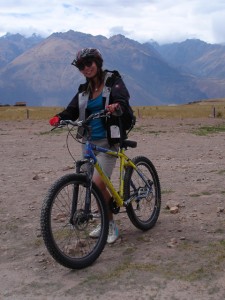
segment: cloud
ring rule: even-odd
[[[176,41],[180,41],[189,38],[198,38],[208,42],[225,42],[224,32],[223,34],[224,22],[225,4],[224,0],[204,1],[206,0],[141,0],[130,3],[130,0],[101,1],[97,0],[80,0],[76,1],[72,0],[54,0],[50,1],[42,0],[33,3],[27,0],[0,0],[1,4],[0,21],[0,36],[8,32],[14,33],[18,32],[27,35],[35,33],[47,36],[54,32],[63,32],[71,29],[76,31],[109,37],[115,34],[121,34],[141,42],[147,41],[153,39],[161,43]]]
[[[119,34],[121,34],[125,36],[127,36],[131,34],[132,34],[132,32],[125,30],[124,30],[123,26],[114,26],[116,27],[109,28],[109,35],[111,36]]]
[[[220,12],[213,18],[212,23],[212,32],[214,39],[215,40],[219,43],[224,43],[225,41],[225,30],[224,32],[225,24],[225,12]]]

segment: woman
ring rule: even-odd
[[[90,114],[98,112],[103,109],[107,108],[108,111],[112,113],[111,117],[106,119],[99,118],[91,121],[90,125],[92,129],[91,139],[97,145],[108,148],[113,147],[114,149],[118,147],[118,142],[121,137],[125,138],[126,135],[121,121],[123,113],[128,107],[129,93],[122,79],[117,71],[110,72],[102,69],[103,61],[102,55],[98,49],[90,48],[86,48],[81,50],[77,53],[76,57],[72,63],[72,65],[76,66],[86,79],[86,82],[80,86],[77,93],[73,98],[66,109],[62,112],[58,114],[50,120],[50,124],[53,126],[57,125],[61,119],[80,120],[87,118]],[[110,178],[117,159],[103,153],[98,154],[98,160]],[[118,229],[113,219],[113,214],[109,208],[109,232],[107,242],[110,243],[114,243],[119,236]],[[111,197],[104,183],[95,169],[93,180],[102,192],[105,200],[109,205]],[[89,234],[92,237],[98,237],[100,233],[100,228],[98,225],[95,230]],[[78,134],[83,135],[78,129]]]

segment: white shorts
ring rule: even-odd
[[[111,177],[113,170],[116,164],[116,161],[117,157],[111,156],[101,152],[95,152],[95,154],[97,158],[99,163],[106,174],[109,178]],[[114,145],[110,147],[108,143],[107,139],[103,139],[99,140],[93,141],[93,144],[97,145],[97,146],[109,149],[113,151],[118,151],[118,145]],[[85,145],[82,145],[82,151],[84,157],[84,153]],[[95,169],[94,172],[97,172]]]

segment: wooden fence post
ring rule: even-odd
[[[213,118],[217,117],[216,116],[216,109],[214,105],[213,107]]]
[[[29,119],[29,110],[27,108],[26,113],[26,118]]]

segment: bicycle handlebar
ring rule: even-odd
[[[60,120],[60,123],[55,128],[63,127],[67,125],[70,125],[80,127],[85,127],[89,126],[87,125],[91,120],[99,118],[105,118],[109,117],[111,113],[105,109],[106,110],[101,110],[100,112],[92,114],[85,120],[76,121],[68,120]]]

